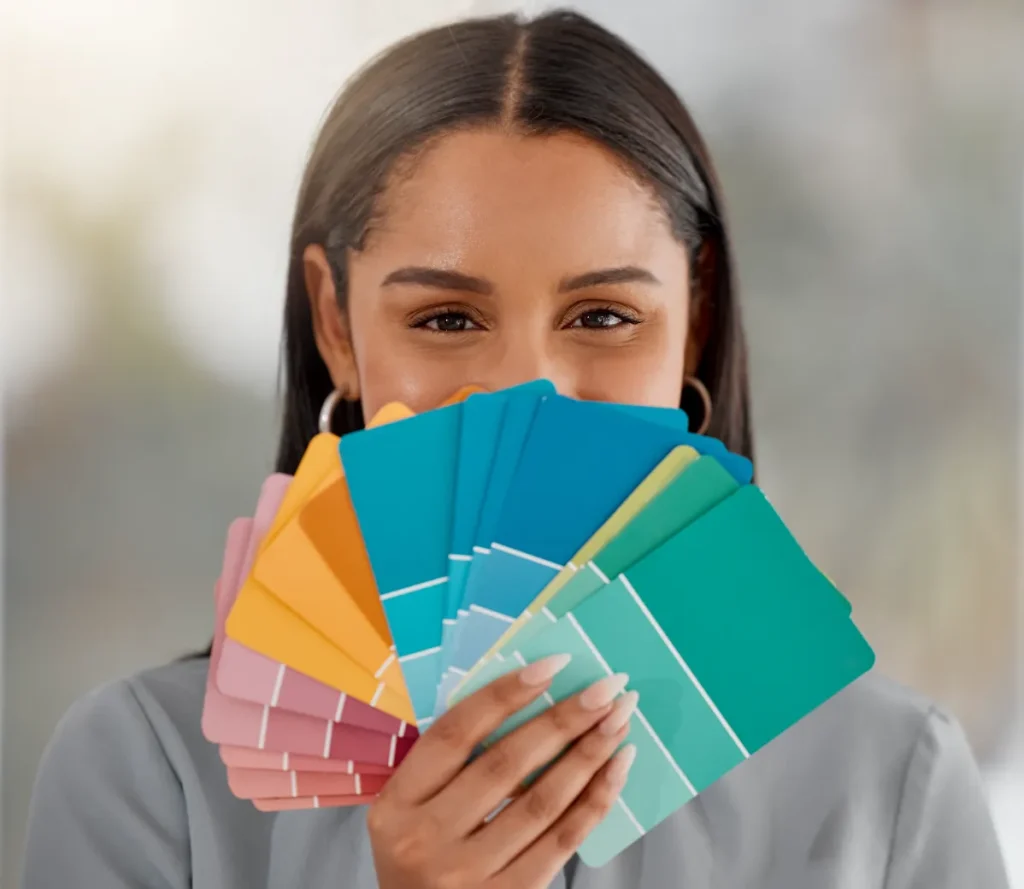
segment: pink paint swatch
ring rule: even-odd
[[[227,745],[220,745],[219,750],[222,761],[228,766],[249,769],[271,770],[285,772],[293,770],[311,772],[372,775],[390,775],[395,770],[387,766],[346,760],[333,760],[284,752],[284,753]]]
[[[213,743],[321,757],[325,759],[351,760],[394,767],[406,754],[415,740],[380,733],[361,728],[272,709],[223,697],[209,702],[204,710],[203,735]]]
[[[369,805],[376,799],[376,795],[346,795],[338,796],[286,798],[274,798],[256,799],[252,801],[257,810],[265,812],[272,812],[365,805]]]
[[[238,519],[230,526],[222,571],[217,590],[216,628],[202,721],[204,737],[215,743],[343,760],[353,760],[392,767],[402,760],[415,738],[383,733],[356,726],[279,710],[226,696],[217,687],[214,681],[224,642],[223,624],[235,596],[254,559],[258,544],[272,523],[291,478],[278,474],[268,478],[263,486],[254,519]]]
[[[383,733],[414,737],[418,734],[414,727],[347,695],[247,648],[234,640],[224,638],[216,675],[217,688],[223,693],[235,698],[288,711],[358,726]]]
[[[287,772],[246,769],[228,767],[227,772],[228,784],[233,794],[240,799],[291,798],[320,796],[377,795],[389,776],[311,773],[294,770]]]
[[[292,476],[277,474],[266,479],[257,508],[251,537],[245,545],[243,561],[236,581],[219,584],[217,590],[217,624],[220,640],[211,659],[211,669],[217,689],[226,696],[251,703],[351,725],[401,737],[419,737],[415,727],[359,701],[244,646],[223,634],[223,624],[255,559],[257,548],[272,524]]]

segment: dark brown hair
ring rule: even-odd
[[[677,238],[687,247],[693,276],[693,314],[707,324],[708,334],[696,375],[708,390],[714,407],[708,434],[723,441],[731,450],[754,460],[746,350],[721,192],[708,152],[685,106],[664,79],[624,42],[578,12],[552,11],[530,21],[514,15],[468,20],[415,35],[387,49],[348,83],[327,113],[309,158],[299,192],[291,237],[282,347],[283,411],[276,471],[293,474],[311,438],[317,433],[319,410],[333,386],[316,346],[303,269],[304,248],[314,243],[324,245],[343,310],[347,295],[346,250],[360,249],[381,209],[381,197],[398,166],[445,132],[495,124],[538,136],[571,131],[608,147],[658,196]],[[341,435],[364,427],[360,403],[344,401],[335,412],[333,431]],[[680,401],[695,426],[701,415],[701,401],[683,388]],[[209,649],[190,657],[209,656]]]
[[[446,131],[498,124],[526,134],[577,133],[610,149],[658,196],[676,237],[687,246],[694,277],[694,315],[702,314],[709,331],[696,375],[712,395],[713,411],[708,434],[720,439],[732,450],[753,459],[746,351],[720,190],[707,150],[686,108],[666,81],[623,41],[581,14],[554,10],[530,21],[514,15],[469,20],[417,34],[389,48],[349,82],[326,115],[308,161],[298,197],[291,239],[282,349],[284,407],[276,469],[293,474],[310,439],[316,434],[319,409],[333,386],[317,349],[303,271],[303,250],[312,243],[325,246],[342,309],[347,297],[346,250],[362,248],[381,206],[380,198],[398,165]],[[333,430],[340,435],[363,427],[361,405],[346,401],[336,412]],[[698,423],[701,409],[681,380],[681,405]]]

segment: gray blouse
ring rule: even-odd
[[[725,889],[871,889],[1001,889],[1008,885],[979,775],[962,732],[954,720],[924,700],[874,674],[868,674],[756,754],[602,869],[591,870],[573,861],[553,886],[577,889]],[[361,808],[263,814],[231,795],[216,748],[202,739],[200,724],[207,660],[170,664],[103,687],[82,699],[64,716],[44,756],[33,798],[23,874],[24,889],[368,889],[377,885]]]

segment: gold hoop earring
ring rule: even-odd
[[[335,388],[328,395],[323,403],[319,414],[318,427],[320,433],[330,433],[333,425],[333,415],[338,404],[347,394],[347,390],[343,390]]]
[[[703,382],[694,376],[688,376],[684,378],[683,387],[683,394],[684,396],[688,388],[694,390],[700,400],[702,408],[702,415],[698,428],[694,430],[696,434],[704,434],[707,430],[710,424],[713,408],[713,404],[709,391]]]

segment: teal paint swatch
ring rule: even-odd
[[[874,654],[845,612],[837,607],[833,585],[811,564],[758,488],[750,485],[724,500],[561,618],[481,670],[486,677],[563,650],[574,655],[569,667],[555,678],[547,698],[504,725],[487,743],[492,743],[542,709],[612,672],[628,672],[641,701],[631,723],[629,740],[638,746],[637,758],[618,807],[579,850],[588,866],[600,866],[689,800],[873,666]]]

